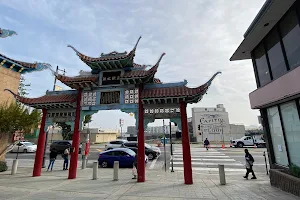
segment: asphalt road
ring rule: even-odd
[[[166,144],[166,159],[165,160],[164,147],[160,147],[161,151],[161,156],[158,158],[151,161],[147,164],[147,169],[157,169],[164,170],[166,166],[166,168],[167,172],[170,168],[170,145]],[[267,156],[267,149],[265,148],[248,148],[250,153],[252,154],[255,160],[254,165],[254,170],[257,172],[266,172],[265,161],[265,157],[264,159],[263,152],[265,151]],[[213,148],[217,151],[223,154],[224,154],[230,158],[235,160],[235,162],[243,164],[245,163],[244,152],[244,148],[227,148],[223,149],[219,148]],[[103,151],[104,147],[103,145],[93,145],[90,150],[90,154],[88,158],[89,161],[97,161],[99,152]],[[34,160],[35,156],[35,153],[19,153],[18,158],[21,159],[27,159]],[[18,153],[8,153],[5,158],[11,159],[15,159],[17,154]],[[175,145],[174,149],[182,149],[181,145]],[[58,156],[57,159],[59,160],[63,160],[61,156]],[[47,151],[46,155],[47,161],[49,156]],[[195,147],[195,145],[191,145],[191,149]],[[193,159],[193,150],[192,152],[192,161]],[[79,156],[79,160],[81,160],[81,156]],[[266,157],[267,158],[267,162],[268,162],[268,158]],[[165,166],[165,161],[166,160],[166,164]]]
[[[148,165],[147,163],[147,168],[150,169],[164,169],[165,165],[164,152],[164,148],[162,147],[160,147],[161,151],[161,156],[156,159],[149,161]],[[99,151],[100,152],[104,150],[104,145],[92,145],[90,149],[90,153],[88,159],[90,161],[96,161],[98,158]],[[35,158],[35,153],[19,153],[18,156],[19,159],[23,159],[34,160]],[[168,171],[170,160],[170,146],[166,145],[166,168]],[[5,155],[7,159],[15,159],[17,155],[17,153],[9,153]],[[47,150],[46,153],[46,158],[48,161],[49,157],[49,150]],[[63,160],[63,159],[59,154],[57,157],[57,160]],[[81,156],[79,156],[79,160],[81,160]]]

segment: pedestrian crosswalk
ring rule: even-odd
[[[213,173],[218,171],[218,165],[220,164],[225,166],[225,172],[231,172],[244,173],[245,169],[244,164],[226,155],[222,152],[217,151],[217,149],[209,149],[208,151],[204,148],[191,148],[191,154],[192,168],[194,172],[198,172],[202,171],[206,173],[210,173],[211,172]],[[182,171],[184,170],[183,163],[183,159],[182,148],[176,148],[174,151],[173,156],[170,161],[170,167],[172,163],[172,158],[173,160],[173,169],[177,171]]]

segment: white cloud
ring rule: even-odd
[[[188,108],[195,106],[213,106],[223,102],[229,113],[231,123],[257,124],[257,112],[250,109],[248,94],[255,89],[255,82],[251,61],[229,62],[229,58],[242,40],[243,34],[264,2],[263,0],[243,1],[235,0],[169,1],[130,1],[126,2],[106,1],[84,1],[78,0],[74,1],[42,0],[37,1],[29,0],[20,2],[16,0],[5,0],[0,3],[4,6],[17,10],[18,14],[25,18],[18,21],[23,25],[22,34],[17,36],[15,46],[22,42],[23,46],[9,51],[16,55],[24,54],[28,57],[49,62],[54,66],[58,65],[66,69],[69,75],[76,75],[80,69],[86,70],[90,69],[81,62],[72,50],[65,46],[72,43],[78,50],[88,55],[95,56],[115,50],[120,52],[132,49],[138,37],[142,35],[142,39],[137,49],[135,61],[142,64],[154,64],[163,51],[167,53],[162,61],[157,76],[164,82],[177,82],[187,79],[190,86],[197,86],[203,84],[217,71],[223,71],[222,75],[216,78],[207,94],[200,103],[188,106]],[[34,87],[31,92],[35,94],[40,93],[47,88],[52,88],[52,77],[48,74],[43,72],[28,75]],[[111,122],[99,112],[93,124],[103,127],[103,123],[112,129],[116,124]],[[6,22],[18,19],[7,12]],[[130,123],[125,125],[133,125],[132,117],[124,115],[125,120]],[[115,117],[117,122],[119,116],[119,112],[108,116],[111,118]],[[37,87],[43,79],[47,80],[44,87]],[[1,50],[6,47],[0,44]],[[189,109],[187,114],[191,114]]]

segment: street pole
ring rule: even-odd
[[[45,135],[46,134],[45,144],[44,147],[44,151],[42,164],[42,168],[45,168],[47,166],[45,165],[46,155],[47,144],[48,138],[48,132],[50,131],[46,131]]]
[[[164,148],[164,165],[165,171],[166,173],[166,167],[167,169],[166,164],[166,143],[165,139],[166,141],[166,136],[165,129],[164,118],[163,121],[163,128],[164,136],[163,140]]]
[[[268,172],[267,161],[265,152],[264,150],[263,155],[265,160],[265,164],[267,176],[269,173]]]
[[[200,121],[200,132],[202,136],[202,143],[204,141],[204,137],[203,134],[204,134],[202,130],[202,123]]]
[[[172,136],[171,125],[171,121],[169,122],[170,130],[170,138],[171,152],[171,172],[174,172],[173,167],[173,149]]]
[[[59,69],[58,65],[56,68],[56,73],[58,73],[58,71],[62,71],[63,73],[64,76],[66,72],[64,68],[64,70]],[[55,91],[55,87],[57,79],[56,76],[55,76],[53,88],[53,91]]]

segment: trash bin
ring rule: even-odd
[[[168,138],[165,138],[165,143],[168,144],[169,140]],[[161,142],[163,145],[164,142],[164,138],[161,138]]]

